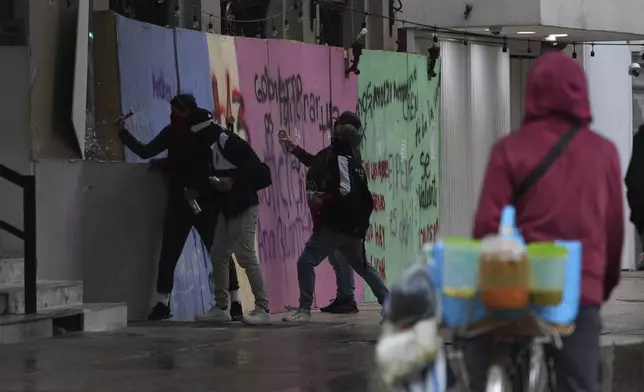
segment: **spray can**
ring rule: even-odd
[[[194,214],[197,215],[201,213],[202,211],[201,207],[200,206],[196,200],[191,198],[186,197],[186,200],[192,209]]]

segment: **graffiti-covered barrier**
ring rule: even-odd
[[[439,178],[439,76],[428,81],[426,57],[416,55],[365,50],[360,63],[360,76],[345,76],[344,49],[279,40],[265,40],[224,36],[152,26],[110,14],[96,17],[102,24],[97,29],[104,37],[95,37],[116,54],[112,60],[103,55],[102,64],[96,64],[97,83],[111,81],[118,86],[102,86],[105,96],[96,98],[98,125],[86,154],[95,159],[124,160],[133,164],[144,162],[122,147],[106,120],[131,108],[137,113],[128,123],[130,131],[143,141],[151,141],[169,121],[169,99],[178,92],[195,94],[199,105],[212,111],[215,121],[223,124],[233,118],[235,131],[247,140],[271,170],[274,184],[261,192],[256,245],[267,284],[273,313],[298,305],[297,259],[312,230],[310,214],[305,199],[305,166],[284,152],[277,141],[277,132],[284,128],[303,149],[315,154],[329,144],[331,127],[335,118],[345,110],[358,111],[365,125],[365,138],[362,148],[362,156],[374,197],[375,209],[367,240],[367,257],[388,281],[393,281],[414,258],[421,244],[436,237],[439,224],[437,203]],[[192,232],[185,246],[175,276],[175,291],[172,302],[180,318],[190,318],[211,305],[210,261],[197,233]],[[325,261],[316,272],[316,306],[323,306],[336,295],[335,276]],[[240,271],[242,298],[246,307],[252,306],[252,298],[244,272]],[[366,295],[361,279],[356,277],[356,295],[359,302],[373,297]],[[189,305],[200,301],[203,309]]]

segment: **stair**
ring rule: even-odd
[[[37,286],[37,315],[25,315],[24,292],[24,260],[19,258],[5,258],[0,260],[0,344],[7,343],[16,343],[32,339],[49,337],[63,333],[80,331],[91,332],[107,331],[122,328],[127,325],[127,305],[123,303],[107,304],[83,304],[83,281],[38,281]]]

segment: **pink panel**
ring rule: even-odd
[[[277,142],[277,132],[283,128],[302,146],[311,153],[316,153],[328,144],[328,132],[334,118],[343,110],[355,110],[357,99],[357,83],[355,79],[344,79],[342,51],[334,51],[333,57],[337,64],[336,81],[331,83],[329,71],[330,60],[328,47],[284,41],[266,41],[244,38],[235,38],[241,92],[244,101],[246,125],[254,148],[262,160],[270,166],[273,177],[273,186],[261,192],[258,244],[263,270],[265,274],[273,312],[298,305],[299,291],[297,277],[297,260],[311,231],[311,222],[309,210],[305,200],[304,167],[293,157],[284,153]],[[333,272],[329,264],[325,261],[316,271],[316,306],[323,306],[335,296],[336,284]],[[363,289],[359,282],[356,292],[361,300]],[[332,85],[335,90],[333,94],[337,102],[330,99]]]
[[[256,98],[255,86],[259,81],[255,82],[256,75],[260,78],[268,64],[268,51],[267,42],[262,40],[245,38],[236,38],[235,43],[237,58],[239,81],[239,86],[244,104],[244,119],[251,144],[261,159],[269,164],[273,173],[274,185],[261,192],[260,198],[260,212],[258,232],[258,243],[260,260],[273,312],[283,311],[284,307],[290,304],[287,291],[288,283],[285,273],[285,261],[283,248],[275,229],[276,223],[280,216],[280,204],[275,201],[274,193],[278,191],[279,183],[276,178],[275,149],[272,135],[265,132],[265,115],[276,111],[278,106],[276,102],[264,102]]]

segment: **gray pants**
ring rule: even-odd
[[[246,272],[255,300],[256,307],[269,311],[269,301],[264,286],[264,282],[255,246],[255,237],[258,220],[258,206],[252,206],[239,215],[229,219],[225,219],[222,214],[219,215],[211,251],[211,260],[213,264],[213,271],[215,287],[215,301],[217,306],[223,309],[228,308],[229,298],[229,268],[236,268],[230,262],[233,253],[238,263]]]
[[[355,283],[354,272],[349,263],[341,252],[336,250],[327,257],[335,273],[337,289],[336,294],[336,298],[351,301],[355,300]]]
[[[297,263],[300,294],[300,309],[310,309],[313,303],[313,298],[315,282],[315,274],[314,269],[326,258],[337,250],[343,257],[334,257],[340,265],[347,263],[365,280],[378,300],[382,304],[389,293],[388,289],[376,270],[364,259],[362,240],[324,228],[319,228],[311,235]]]
[[[600,340],[602,325],[600,312],[598,307],[581,307],[575,324],[576,328],[573,334],[562,338],[563,346],[560,351],[552,347],[547,347],[546,355],[554,359],[554,364],[556,371],[556,392],[599,392]],[[493,341],[487,337],[481,337],[472,340],[467,343],[465,351],[465,357],[469,375],[472,392],[485,392],[487,373],[495,346]]]

